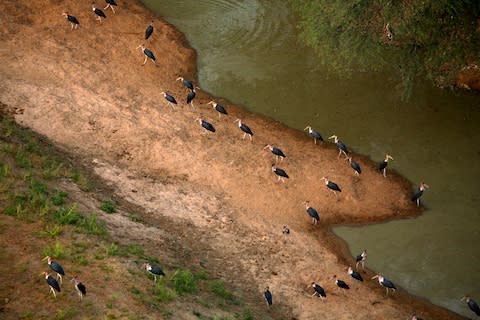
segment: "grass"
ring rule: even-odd
[[[55,225],[47,225],[44,229],[44,230],[40,232],[40,235],[45,237],[56,238],[61,235],[63,231],[61,226],[57,224],[53,224]]]
[[[104,200],[100,206],[100,209],[105,212],[108,213],[115,213],[116,211],[115,207],[112,201],[110,200]]]
[[[188,270],[177,270],[174,274],[171,280],[173,285],[173,289],[180,295],[184,294],[185,293],[192,293],[197,291],[198,290],[197,285],[197,281],[193,273]]]
[[[48,247],[44,249],[43,254],[45,256],[50,256],[57,259],[63,258],[66,256],[66,252],[64,247],[63,246],[60,242],[56,241],[54,245],[48,246]]]

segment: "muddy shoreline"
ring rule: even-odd
[[[392,297],[385,298],[383,289],[376,282],[368,280],[361,286],[354,284],[355,300],[337,293],[331,277],[336,274],[351,282],[344,269],[353,262],[344,242],[331,232],[331,226],[341,224],[364,224],[417,216],[422,213],[410,200],[412,184],[391,170],[385,180],[369,157],[354,155],[364,170],[360,178],[355,177],[346,161],[337,159],[336,145],[329,143],[316,145],[303,133],[260,115],[252,114],[221,99],[230,115],[220,119],[207,103],[215,98],[200,90],[196,93],[196,110],[185,104],[185,89],[175,79],[179,76],[196,79],[196,53],[188,44],[184,35],[160,18],[154,18],[156,30],[153,39],[145,44],[157,54],[157,66],[149,63],[142,67],[143,55],[136,48],[142,41],[143,31],[153,15],[140,2],[125,2],[101,24],[95,21],[88,6],[71,1],[59,5],[43,0],[33,3],[26,1],[5,1],[0,6],[5,15],[0,16],[1,40],[6,50],[0,52],[1,59],[0,100],[14,113],[17,122],[38,132],[90,165],[92,171],[114,190],[116,196],[143,208],[147,214],[165,216],[185,224],[185,238],[192,226],[204,231],[203,241],[210,246],[213,259],[205,263],[226,280],[238,285],[247,284],[256,288],[249,294],[260,296],[265,284],[270,286],[282,307],[274,315],[275,319],[315,319],[321,311],[323,319],[365,319],[406,318],[414,312],[426,319],[463,319],[458,315],[400,290]],[[267,143],[281,146],[287,153],[287,159],[280,164],[292,176],[286,183],[278,182],[271,171],[273,156],[262,148]],[[331,295],[326,309],[318,310],[318,301],[307,296],[312,293],[306,288],[312,280],[321,283]],[[313,227],[302,203],[307,199],[321,212],[321,224]],[[241,117],[255,132],[253,141],[242,140],[242,134],[232,121]],[[336,199],[319,180],[324,175],[342,186],[343,192]],[[73,32],[59,13],[66,9],[80,19],[81,27]],[[196,120],[199,116],[213,123],[217,129],[216,135],[205,135]],[[160,91],[167,91],[178,98],[179,104],[175,112],[165,103]],[[292,231],[287,243],[283,243],[281,228],[286,223]]]

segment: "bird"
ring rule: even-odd
[[[264,297],[266,301],[268,307],[270,307],[273,303],[273,297],[271,291],[270,292],[268,285],[264,290]]]
[[[286,235],[290,234],[290,228],[289,230],[288,226],[284,225],[282,228],[282,234]]]
[[[252,140],[253,133],[249,126],[246,126],[248,125],[242,123],[241,119],[237,119],[233,122],[238,122],[238,125],[240,129],[244,132],[244,135],[242,139],[245,139],[246,135],[248,135],[250,139],[251,142]]]
[[[309,201],[305,201],[305,204],[306,210],[308,214],[312,219],[312,223],[315,225],[317,224],[320,218],[319,214],[318,214],[317,210],[310,206],[310,205]]]
[[[72,30],[77,28],[79,25],[80,24],[78,20],[75,16],[69,15],[68,12],[63,12],[63,14],[70,24]]]
[[[146,48],[144,48],[146,47],[142,44],[137,47],[138,48],[136,49],[141,48],[142,51],[145,57],[145,59],[142,65],[143,67],[146,63],[148,58],[149,59],[155,64],[156,64],[156,58],[154,54],[150,49]]]
[[[358,176],[361,174],[361,168],[359,164],[350,157],[347,157],[347,161],[349,161],[351,166],[354,171],[355,175]]]
[[[192,90],[194,90],[194,86],[192,81],[190,80],[188,80],[182,77],[179,77],[175,80],[180,81],[181,81],[184,86],[191,91]]]
[[[386,288],[386,294],[387,296],[390,288],[394,293],[396,289],[396,288],[392,281],[389,280],[383,277],[382,275],[378,274],[371,278],[373,279],[378,278],[378,281],[380,285]]]
[[[353,270],[353,269],[350,265],[347,272],[347,273],[353,278],[359,281],[363,282],[363,279],[359,272]]]
[[[305,132],[307,129],[309,134],[314,140],[315,145],[317,142],[317,140],[324,141],[321,135],[318,131],[313,130],[311,126],[309,124],[304,130]]]
[[[157,280],[157,276],[165,276],[165,274],[161,268],[157,265],[152,265],[148,262],[144,264],[145,269],[151,274],[154,276],[154,282],[155,284]]]
[[[221,117],[221,114],[227,115],[228,114],[224,107],[223,106],[219,104],[214,101],[211,101],[207,103],[210,104],[211,104],[214,109],[218,112],[219,118]]]
[[[175,106],[174,105],[178,104],[177,103],[176,99],[171,95],[167,93],[162,91],[161,94],[163,94],[165,99],[170,106],[171,106],[173,110],[175,110]]]
[[[48,274],[48,272],[44,272],[42,273],[45,277],[46,281],[50,288],[50,290],[56,299],[56,292],[54,291],[60,292],[62,291],[58,282],[55,278]]]
[[[336,197],[337,195],[336,191],[341,192],[341,190],[339,186],[335,183],[329,180],[328,179],[327,177],[323,177],[320,179],[325,181],[325,183],[326,187],[332,191],[335,195]]]
[[[193,109],[195,108],[193,102],[194,97],[195,99],[196,93],[194,88],[193,90],[191,90],[188,94],[186,99],[186,103],[191,105]]]
[[[86,294],[86,288],[84,284],[79,281],[77,276],[74,276],[71,281],[74,282],[74,285],[77,292],[81,300]]]
[[[383,174],[384,177],[386,177],[386,170],[389,160],[394,160],[393,157],[388,154],[386,154],[385,158],[379,165],[379,169]]]
[[[337,158],[339,158],[342,153],[346,156],[344,157],[348,157],[347,155],[348,151],[346,145],[341,141],[340,141],[336,135],[332,135],[329,139],[334,139],[334,141],[336,145],[339,150],[339,153]]]
[[[465,301],[470,309],[471,310],[478,316],[480,316],[480,308],[478,304],[474,300],[469,297],[471,296],[466,295],[460,300]]]
[[[52,270],[57,273],[57,278],[62,284],[62,278],[65,274],[63,267],[57,262],[52,260],[51,256],[46,256],[43,260],[47,260],[47,262],[51,269]]]
[[[356,267],[358,270],[358,266],[361,265],[363,270],[364,268],[365,263],[367,256],[367,250],[364,250],[362,253],[356,256]]]
[[[105,10],[110,7],[112,10],[115,15],[115,11],[113,7],[113,6],[117,6],[117,4],[115,0],[105,0],[107,4],[107,6],[103,9]]]
[[[322,300],[326,299],[326,294],[324,289],[319,285],[314,282],[312,282],[311,285],[314,289],[314,293],[313,293],[312,297],[316,295],[322,299]]]
[[[154,21],[152,20],[150,24],[147,27],[145,31],[145,40],[147,40],[152,34],[154,30]]]
[[[101,23],[102,22],[102,18],[106,18],[106,16],[104,12],[100,9],[96,8],[94,4],[92,4],[92,9],[96,16],[97,16],[97,21],[98,19]]]
[[[198,118],[197,120],[205,130],[212,132],[216,132],[216,130],[212,124],[202,119]]]
[[[336,275],[333,276],[333,277],[335,280],[335,284],[336,284],[338,288],[345,290],[346,290],[350,289],[349,285],[344,281],[336,278]]]
[[[384,24],[384,30],[383,28],[384,36],[385,36],[387,40],[392,41],[393,39],[393,34],[391,30],[390,25],[388,22],[385,26]]]
[[[282,180],[280,181],[284,182],[284,178],[288,179],[289,177],[287,173],[282,169],[275,166],[275,164],[272,164],[271,171],[276,174],[278,178],[277,182],[278,181]]]
[[[424,190],[427,188],[429,188],[429,186],[423,182],[421,182],[417,190],[415,190],[412,196],[411,200],[415,202],[416,202],[417,206],[420,206],[420,198],[423,194]]]
[[[275,156],[276,162],[280,159],[280,161],[284,161],[283,160],[286,156],[281,149],[278,148],[269,144],[268,144],[263,148],[266,149],[268,148]]]

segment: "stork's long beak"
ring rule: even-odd
[[[329,139],[331,139],[336,137],[337,136],[333,135],[328,138]]]
[[[178,81],[182,79],[182,77],[179,77],[175,80]]]
[[[139,45],[139,46],[135,48],[137,49],[141,48],[141,46],[143,45]]]
[[[380,275],[375,275],[375,276],[370,279],[373,279],[380,277],[378,276]]]
[[[268,144],[266,145],[265,146],[263,149],[266,149],[270,146]]]
[[[213,106],[214,101],[213,100],[207,103],[208,104],[210,105],[211,103]]]
[[[304,128],[304,131],[306,131],[309,127],[308,126]]]
[[[44,257],[41,261],[47,260],[48,258],[48,256]]]

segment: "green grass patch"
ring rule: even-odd
[[[65,204],[65,198],[67,197],[68,193],[62,190],[60,190],[56,189],[51,199],[52,203],[56,206],[61,206]]]
[[[153,293],[153,297],[155,301],[160,302],[166,302],[173,301],[175,297],[175,293],[165,285],[165,281],[163,277],[157,277],[157,281],[154,288]]]
[[[107,230],[105,226],[102,222],[97,219],[97,214],[93,213],[88,217],[82,217],[82,219],[80,223],[79,222],[79,227],[85,232],[88,234],[101,236],[105,236],[108,234]]]
[[[115,213],[116,211],[114,204],[111,200],[104,200],[100,206],[100,209],[105,212],[108,213]]]
[[[64,225],[74,225],[83,220],[82,215],[78,212],[76,204],[74,203],[68,208],[61,208],[56,211],[54,215],[54,221],[59,224]]]
[[[43,250],[43,255],[46,256],[50,256],[53,258],[59,259],[60,258],[64,258],[66,255],[66,251],[64,247],[62,246],[60,242],[56,241],[54,245],[49,246]]]
[[[197,281],[193,273],[187,270],[177,270],[174,274],[171,280],[174,290],[180,295],[184,294],[185,293],[190,293],[195,292],[198,290],[197,285]]]
[[[46,237],[55,238],[62,234],[63,231],[61,225],[55,224],[53,225],[49,225],[45,226],[44,230],[40,232],[40,234],[42,237]]]

